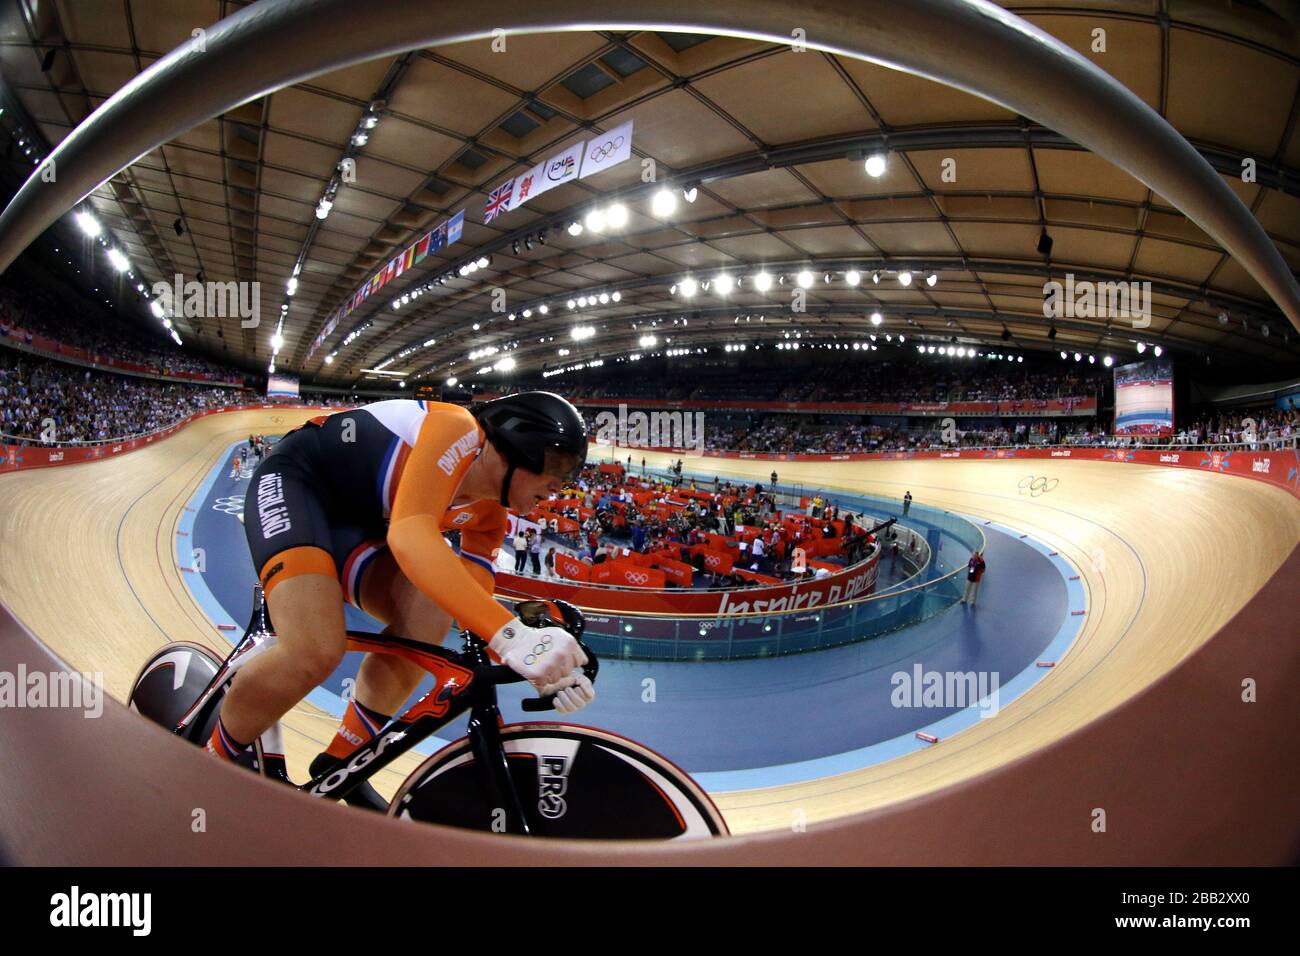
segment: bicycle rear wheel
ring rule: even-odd
[[[586,839],[678,839],[725,835],[730,831],[708,795],[681,769],[645,746],[606,731],[571,724],[509,724],[500,731],[512,779],[533,835]],[[503,831],[504,811],[492,806],[467,737],[461,738],[427,759],[400,787],[388,809],[389,816],[493,832]]]

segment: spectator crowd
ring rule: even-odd
[[[103,372],[0,348],[0,440],[8,444],[90,443],[116,441],[163,429],[198,411],[252,400],[249,394],[230,387],[209,387],[160,381]]]

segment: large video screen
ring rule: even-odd
[[[276,374],[270,374],[268,378],[267,391],[267,398],[277,399],[297,398],[299,394],[299,379],[295,376]]]
[[[1114,370],[1115,393],[1115,433],[1121,435],[1171,435],[1173,431],[1174,403],[1172,363],[1166,359],[1154,359],[1118,367]]]

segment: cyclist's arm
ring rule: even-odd
[[[512,614],[499,605],[481,579],[490,576],[485,568],[480,576],[471,572],[443,538],[441,523],[457,489],[474,460],[483,436],[472,416],[460,409],[459,413],[437,412],[427,415],[402,476],[390,518],[387,542],[397,563],[412,584],[465,627],[486,640],[514,619]],[[472,436],[471,447],[457,446],[457,441]],[[455,462],[449,475],[439,463],[441,458],[444,465]]]
[[[460,552],[463,565],[487,593],[495,593],[496,569],[494,554],[499,548],[508,530],[508,525],[504,520],[498,525],[494,524],[492,528],[465,530],[461,531]]]

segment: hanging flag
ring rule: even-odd
[[[633,121],[629,120],[611,130],[592,139],[587,142],[580,178],[585,178],[622,162],[631,156]]]
[[[534,196],[557,186],[578,179],[586,144],[580,142],[543,163],[542,185],[534,187]]]
[[[499,187],[488,194],[483,220],[484,224],[489,223],[499,215],[509,210],[509,203],[514,186],[515,180],[512,178]]]
[[[413,264],[421,261],[429,254],[431,234],[426,234],[415,244],[414,249]]]
[[[464,217],[464,212],[462,209],[446,224],[446,244],[450,245],[458,241],[461,237],[463,229]]]
[[[514,192],[509,203],[509,209],[514,210],[538,193],[538,185],[542,174],[543,164],[539,164],[522,176],[517,178]]]
[[[429,251],[432,253],[440,250],[446,245],[447,229],[447,223],[444,222],[431,231],[428,237],[430,241]]]

